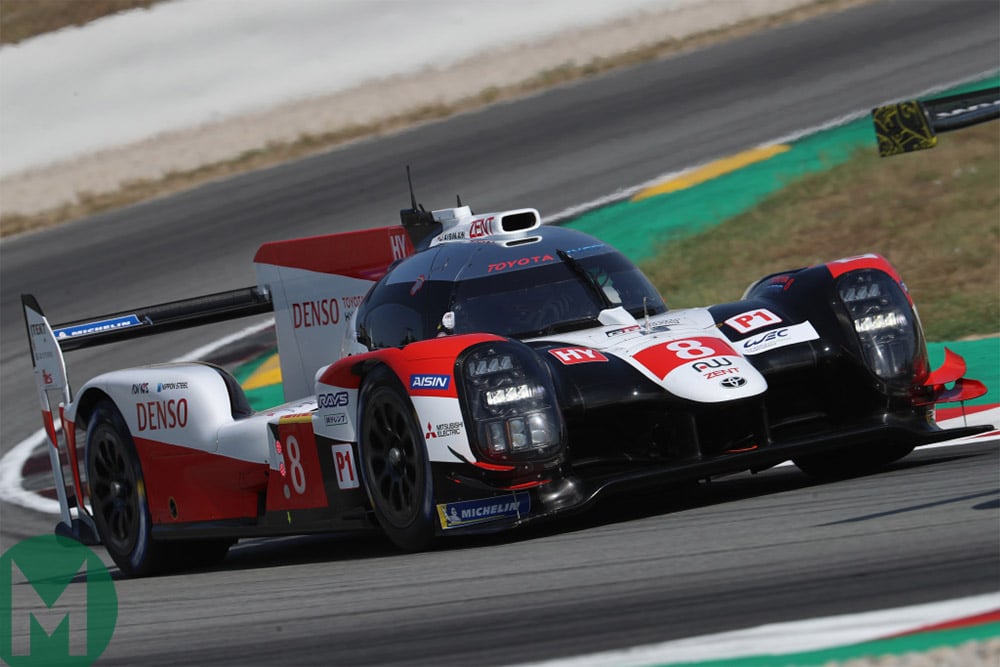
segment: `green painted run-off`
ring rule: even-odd
[[[674,239],[694,235],[750,209],[791,182],[809,174],[829,169],[846,161],[858,150],[864,148],[877,152],[877,143],[871,119],[867,116],[840,126],[814,133],[790,143],[791,150],[692,187],[634,202],[626,200],[585,213],[564,224],[597,237],[618,249],[634,261],[638,262],[654,255],[658,247]],[[968,90],[1000,85],[1000,75],[942,92],[940,95],[955,94]]]

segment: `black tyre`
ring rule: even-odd
[[[793,463],[804,472],[813,477],[824,480],[833,479],[840,479],[872,473],[904,457],[914,450],[914,446],[901,443],[867,443],[835,451],[803,456],[793,459]]]
[[[133,577],[147,576],[163,569],[167,559],[167,548],[162,544],[154,541],[151,536],[151,521],[140,462],[131,436],[120,412],[110,401],[103,401],[97,405],[90,419],[87,432],[86,451],[87,471],[94,519],[101,539],[111,557],[125,575]]]
[[[359,445],[365,486],[377,520],[391,541],[404,550],[415,551],[427,548],[434,535],[434,517],[433,494],[430,466],[423,435],[417,423],[412,404],[394,375],[386,368],[378,368],[368,376],[360,395],[360,432]]]

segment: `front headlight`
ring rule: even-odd
[[[918,328],[919,324],[906,296],[892,277],[880,271],[868,269],[849,272],[840,278],[837,286],[840,299],[849,312],[868,367],[880,378],[886,380],[900,380],[912,378],[918,361],[919,345]]]
[[[457,362],[456,376],[462,379],[464,406],[473,425],[474,442],[479,452],[487,459],[504,462],[545,458],[553,455],[562,444],[562,424],[548,370],[529,348],[513,342],[498,342],[478,345],[466,351]]]
[[[494,407],[509,403],[530,400],[534,394],[534,388],[525,384],[492,390],[487,390],[485,396],[487,406]]]

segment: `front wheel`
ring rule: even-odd
[[[94,520],[102,541],[111,557],[125,575],[135,577],[150,575],[163,569],[167,559],[167,548],[151,538],[151,521],[141,467],[133,440],[120,412],[110,401],[103,401],[97,405],[90,419],[87,432],[86,451],[87,469]]]
[[[404,550],[415,551],[427,548],[434,535],[434,513],[431,471],[425,443],[410,401],[395,376],[382,366],[368,376],[360,395],[360,431],[359,446],[365,484],[376,518],[390,540]]]

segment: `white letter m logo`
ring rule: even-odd
[[[38,646],[32,646],[32,636],[40,639],[44,636],[46,642],[61,641],[55,635],[63,624],[68,626],[68,644],[65,655],[87,656],[87,560],[83,562],[75,575],[67,580],[62,593],[50,604],[45,602],[36,588],[40,582],[30,582],[12,559],[11,564],[11,625],[12,655],[29,656],[34,648],[38,651]],[[80,574],[84,575],[83,585],[73,585],[71,580]],[[35,625],[40,631],[32,632]]]

